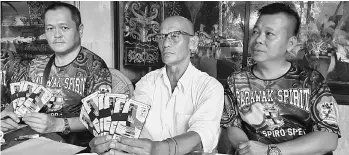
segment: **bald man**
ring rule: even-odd
[[[111,140],[111,136],[96,137],[90,143],[91,151],[100,154],[125,154],[123,151],[133,154],[162,155],[184,154],[195,151],[209,153],[213,151],[217,144],[220,128],[219,124],[223,109],[224,95],[223,87],[217,80],[205,73],[200,71],[193,66],[190,61],[190,51],[196,48],[199,39],[193,35],[193,24],[186,18],[178,16],[173,16],[164,20],[160,28],[160,32],[156,37],[161,54],[162,60],[165,64],[163,68],[153,71],[142,77],[136,85],[135,94],[135,99],[151,105],[151,109],[148,116],[143,130],[139,139],[122,138],[120,141],[115,140]]]

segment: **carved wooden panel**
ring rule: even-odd
[[[124,61],[125,65],[136,66],[158,66],[162,64],[160,52],[157,44],[153,39],[155,34],[159,32],[160,24],[163,18],[162,11],[162,2],[146,1],[132,1],[128,2],[120,2],[124,13],[123,26],[120,28],[123,30],[124,42]]]

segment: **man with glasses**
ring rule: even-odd
[[[120,140],[111,140],[111,136],[96,137],[90,143],[92,151],[103,155],[107,150],[111,154],[124,154],[123,152],[138,154],[164,155],[183,154],[194,151],[198,149],[202,152],[212,152],[217,144],[220,131],[219,123],[223,108],[223,87],[217,80],[205,73],[200,71],[193,66],[190,61],[190,51],[197,47],[198,39],[193,33],[193,25],[188,19],[178,16],[172,16],[163,21],[160,28],[160,33],[155,37],[158,42],[159,48],[161,52],[162,60],[166,65],[162,68],[151,72],[146,75],[136,84],[135,95],[135,99],[146,103],[152,106],[141,134],[140,139],[121,138]]]

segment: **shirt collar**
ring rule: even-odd
[[[190,80],[195,73],[193,73],[194,69],[194,67],[190,61],[186,70],[182,76],[179,80],[177,84],[182,91],[186,90],[190,83]],[[166,73],[166,66],[164,66],[161,70],[159,75],[158,78],[163,77],[164,82],[166,77],[168,81],[169,80]]]
[[[177,86],[181,86],[179,87],[183,90],[182,91],[186,90],[190,90],[188,88],[191,80],[193,76],[193,74],[195,74],[193,69],[194,69],[193,65],[191,63],[190,61],[186,70],[182,76],[179,80],[177,84]]]

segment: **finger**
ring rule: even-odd
[[[110,143],[110,147],[113,151],[113,149],[116,150],[127,151],[125,152],[140,154],[144,153],[144,150],[141,148],[131,146],[120,143],[115,140],[114,140]]]
[[[250,148],[251,147],[247,146],[241,149],[239,149],[238,153],[239,151],[239,155],[246,155],[250,153]]]
[[[238,146],[238,149],[242,149],[248,146],[249,146],[249,142],[240,142]]]
[[[103,153],[109,150],[110,148],[110,141],[102,144],[100,144],[98,145],[93,147],[93,149],[91,146],[91,152],[94,152],[98,154]]]
[[[130,153],[128,153],[117,150],[112,149],[106,153],[108,154],[106,155],[133,155]]]
[[[8,131],[10,129],[2,127],[1,126],[1,131],[4,132]]]
[[[44,122],[43,118],[39,118],[30,116],[25,116],[25,118],[24,116],[22,120],[27,123],[28,122],[39,124],[43,124],[45,121]]]
[[[1,114],[1,118],[3,118],[7,116],[11,118],[13,120],[17,122],[17,123],[20,122],[20,121],[16,114],[12,112],[2,112]]]
[[[19,127],[17,121],[16,123],[13,119],[9,118],[3,121],[1,121],[2,124],[7,126],[11,128],[18,128]]]
[[[112,137],[111,135],[105,135],[107,136],[102,136],[93,138],[90,142],[89,145],[91,148],[97,146],[101,144],[107,143],[107,142],[111,141]]]
[[[23,118],[26,117],[41,118],[47,117],[47,114],[34,112],[30,112],[32,113],[28,113],[24,114]]]
[[[11,126],[7,124],[2,123],[1,126],[1,131],[5,131],[4,132],[9,130],[16,129]]]
[[[98,155],[111,155],[109,151],[108,152],[102,153],[98,153]]]
[[[241,154],[240,153],[237,155],[251,155],[251,153],[249,152],[248,152]]]
[[[30,128],[33,130],[41,134],[41,133],[45,133],[43,128],[38,128],[32,127],[34,128]]]
[[[33,122],[24,122],[34,130],[40,132],[42,132],[45,127],[45,125]]]

